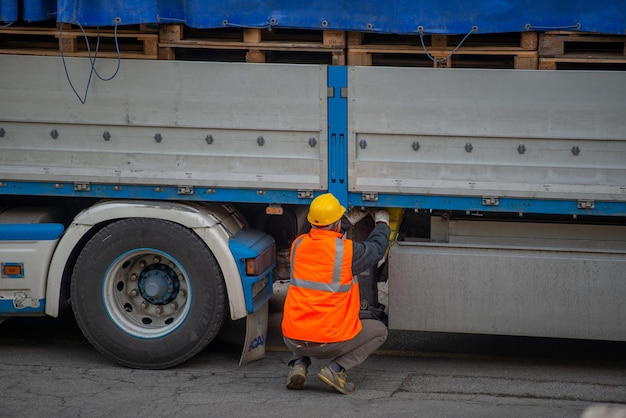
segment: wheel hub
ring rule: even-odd
[[[171,302],[177,297],[180,285],[178,277],[173,269],[163,264],[152,264],[141,272],[139,278],[139,289],[143,298],[150,303],[156,305],[163,305]]]

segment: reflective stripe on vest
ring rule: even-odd
[[[299,278],[294,277],[294,262],[297,249],[304,237],[300,237],[294,244],[290,262],[291,278],[291,285],[296,287],[314,290],[336,293],[344,293],[350,291],[357,279],[354,275],[352,282],[341,286],[341,277],[342,263],[344,251],[344,241],[338,237],[335,242],[335,257],[333,265],[332,283],[314,282]]]

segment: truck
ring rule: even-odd
[[[393,239],[383,262],[360,276],[363,311],[383,313],[390,330],[509,335],[626,341],[626,63],[624,59],[626,8],[620,1],[551,3],[534,0],[461,2],[389,1],[332,2],[260,1],[248,8],[237,2],[106,3],[63,0],[37,3],[4,0],[0,5],[0,93],[0,322],[14,317],[57,316],[69,306],[87,340],[109,359],[126,367],[156,369],[177,366],[207,347],[227,320],[247,319],[241,364],[264,356],[269,304],[276,280],[289,280],[289,247],[295,238],[308,230],[307,207],[315,197],[330,191],[348,208],[390,210]],[[455,69],[456,57],[501,57],[509,53],[513,69],[480,63]],[[56,50],[30,49],[45,34],[37,25],[51,23]],[[186,38],[183,33],[243,34],[243,41]],[[195,49],[245,51],[244,63],[221,53],[206,59]],[[482,41],[514,37],[516,46],[467,46],[477,37]],[[571,38],[597,49],[585,54],[565,54]],[[372,220],[366,217],[348,233],[356,239],[367,235]],[[317,43],[269,38],[280,35],[317,35]],[[123,56],[128,37],[143,43],[141,53]],[[389,300],[381,305],[376,286],[386,280]],[[420,60],[393,65],[402,53]],[[291,63],[278,56],[283,52],[299,54]],[[582,67],[548,70],[564,63]],[[86,50],[75,49],[84,35]],[[321,53],[327,62],[310,62]],[[112,48],[100,50],[107,38]]]

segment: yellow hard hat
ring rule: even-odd
[[[326,193],[315,198],[312,202],[310,206],[307,218],[312,225],[319,226],[326,226],[332,224],[340,219],[346,210],[340,203],[337,198],[330,193]]]

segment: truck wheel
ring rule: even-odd
[[[145,218],[132,218],[113,222],[95,234],[87,243],[78,258],[72,275],[71,290],[71,302],[77,322],[87,339],[102,353],[117,363],[131,368],[161,369],[180,364],[205,348],[214,338],[224,323],[227,305],[224,280],[216,259],[200,238],[190,230],[172,222]]]

